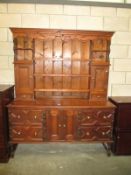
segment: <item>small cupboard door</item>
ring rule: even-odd
[[[93,100],[102,100],[106,99],[107,91],[108,75],[109,70],[108,66],[95,65],[91,67],[91,74],[90,89],[91,93],[90,94],[90,99]]]
[[[16,64],[15,67],[15,79],[16,83],[15,81],[16,87],[15,85],[16,90],[16,94],[17,98],[25,99],[29,99],[33,98],[33,65],[31,64]]]
[[[63,139],[63,134],[64,130],[62,130],[63,128],[62,129],[63,120],[63,116],[61,115],[61,111],[57,109],[52,109],[48,112],[47,116],[48,115],[47,125],[49,126],[47,126],[48,130],[48,136],[50,141],[55,141]]]
[[[48,130],[48,137],[50,141],[57,141],[59,140],[66,141],[64,140],[69,141],[73,140],[74,136],[73,138],[74,129],[73,120],[74,114],[73,116],[73,111],[69,110],[63,110],[53,109],[48,112],[47,126]]]

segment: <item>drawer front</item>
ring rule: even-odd
[[[18,109],[9,109],[9,121],[11,125],[18,125],[16,124],[23,125],[27,125],[25,124],[32,125],[42,125],[43,117],[43,112],[40,110],[30,110],[20,109],[22,110]]]
[[[76,133],[76,139],[80,140],[81,141],[111,141],[112,139],[112,128],[110,127],[87,127],[81,126],[77,128]]]
[[[102,101],[106,99],[107,94],[103,93],[102,94],[100,93],[93,94],[93,92],[90,97],[90,100],[95,101]]]
[[[43,129],[40,127],[24,126],[26,127],[20,126],[13,126],[15,127],[11,127],[10,130],[10,141],[15,143],[16,141],[16,143],[23,142],[37,142],[35,141],[39,142],[43,141]]]
[[[122,155],[131,155],[131,132],[119,132],[118,134],[117,132],[116,140],[113,146],[114,147],[113,151],[115,154]]]
[[[91,109],[87,110],[84,110],[86,111],[82,110],[77,112],[76,115],[76,119],[77,125],[84,125],[82,126],[86,125],[85,126],[89,125],[87,126],[92,125],[112,125],[114,117],[114,112],[113,110],[105,109]]]

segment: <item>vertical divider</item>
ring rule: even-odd
[[[91,70],[92,65],[91,67],[92,61],[92,57],[91,59],[92,55],[92,47],[91,49],[92,45],[92,40],[90,40],[89,43],[89,49],[90,47],[89,52],[90,50],[89,57],[89,82],[88,82],[90,87],[89,88],[89,101],[91,97],[91,77],[92,79]]]
[[[62,61],[61,66],[62,66],[61,71],[62,76],[61,77],[61,87],[63,91],[63,82],[64,84],[63,80],[64,82],[63,72],[63,68],[64,64],[62,63],[64,63],[63,50],[63,46],[64,40],[62,38],[62,51],[60,52],[62,52],[61,56],[62,60],[60,61]],[[64,96],[64,94],[65,93],[61,92],[61,95]]]
[[[73,66],[72,61],[73,61],[72,58],[72,38],[71,41],[71,74],[70,87],[72,91],[72,76],[73,78],[72,73],[72,64]],[[72,93],[71,91],[71,95],[72,97]]]
[[[35,63],[36,65],[35,60],[35,38],[33,38],[33,48],[32,53],[33,51],[32,55],[33,69],[33,87],[34,85],[33,89],[37,88],[36,87],[35,83],[36,85],[36,77],[34,76],[35,72]],[[36,99],[36,93],[37,92],[33,91],[33,99]]]
[[[54,39],[52,39],[52,74],[54,74],[54,57],[55,59],[54,50]],[[53,75],[52,80],[52,89],[54,89],[54,83],[55,77]],[[52,92],[52,95],[54,95],[54,92]]]
[[[44,44],[45,44],[43,39],[43,55],[42,53],[43,57],[43,74],[45,74],[45,62],[44,49]],[[43,81],[43,87],[41,88],[45,88],[45,76],[42,77]],[[44,92],[43,91],[42,96],[45,96],[46,92]]]

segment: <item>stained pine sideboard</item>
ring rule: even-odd
[[[110,32],[92,31],[68,30],[45,29],[10,28],[13,34],[14,48],[14,59],[15,81],[15,89],[16,97],[14,101],[8,105],[9,119],[10,143],[23,143],[56,142],[60,141],[71,142],[96,142],[105,143],[109,146],[112,141],[112,131],[114,116],[114,105],[107,100],[107,92],[109,68],[110,63],[109,58],[111,37],[114,33]]]

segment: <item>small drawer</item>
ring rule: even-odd
[[[95,120],[95,112],[94,114],[93,110],[86,110],[88,111],[84,110],[86,111],[82,110],[81,111],[77,111],[76,116],[76,120],[77,124],[82,125],[94,125],[96,121]]]
[[[96,111],[96,115],[97,119],[99,125],[112,125],[112,124],[114,120],[114,111],[112,110],[106,109],[108,110],[104,109],[100,109]]]
[[[19,124],[21,125],[26,124],[30,125],[28,124],[33,125],[42,125],[42,121],[45,113],[44,112],[39,110],[35,110],[21,109],[22,110],[18,109],[9,109],[9,121],[11,125],[15,125]]]
[[[90,100],[97,101],[103,101],[104,99],[104,102],[106,98],[106,94],[104,93],[97,93],[96,94],[92,94],[91,93]]]
[[[33,98],[33,94],[15,94],[17,95],[17,99],[24,100],[32,100]]]
[[[43,129],[40,127],[24,126],[25,127],[19,126],[14,126],[10,128],[10,141],[15,143],[16,141],[16,143],[23,142],[39,142],[43,141]]]

